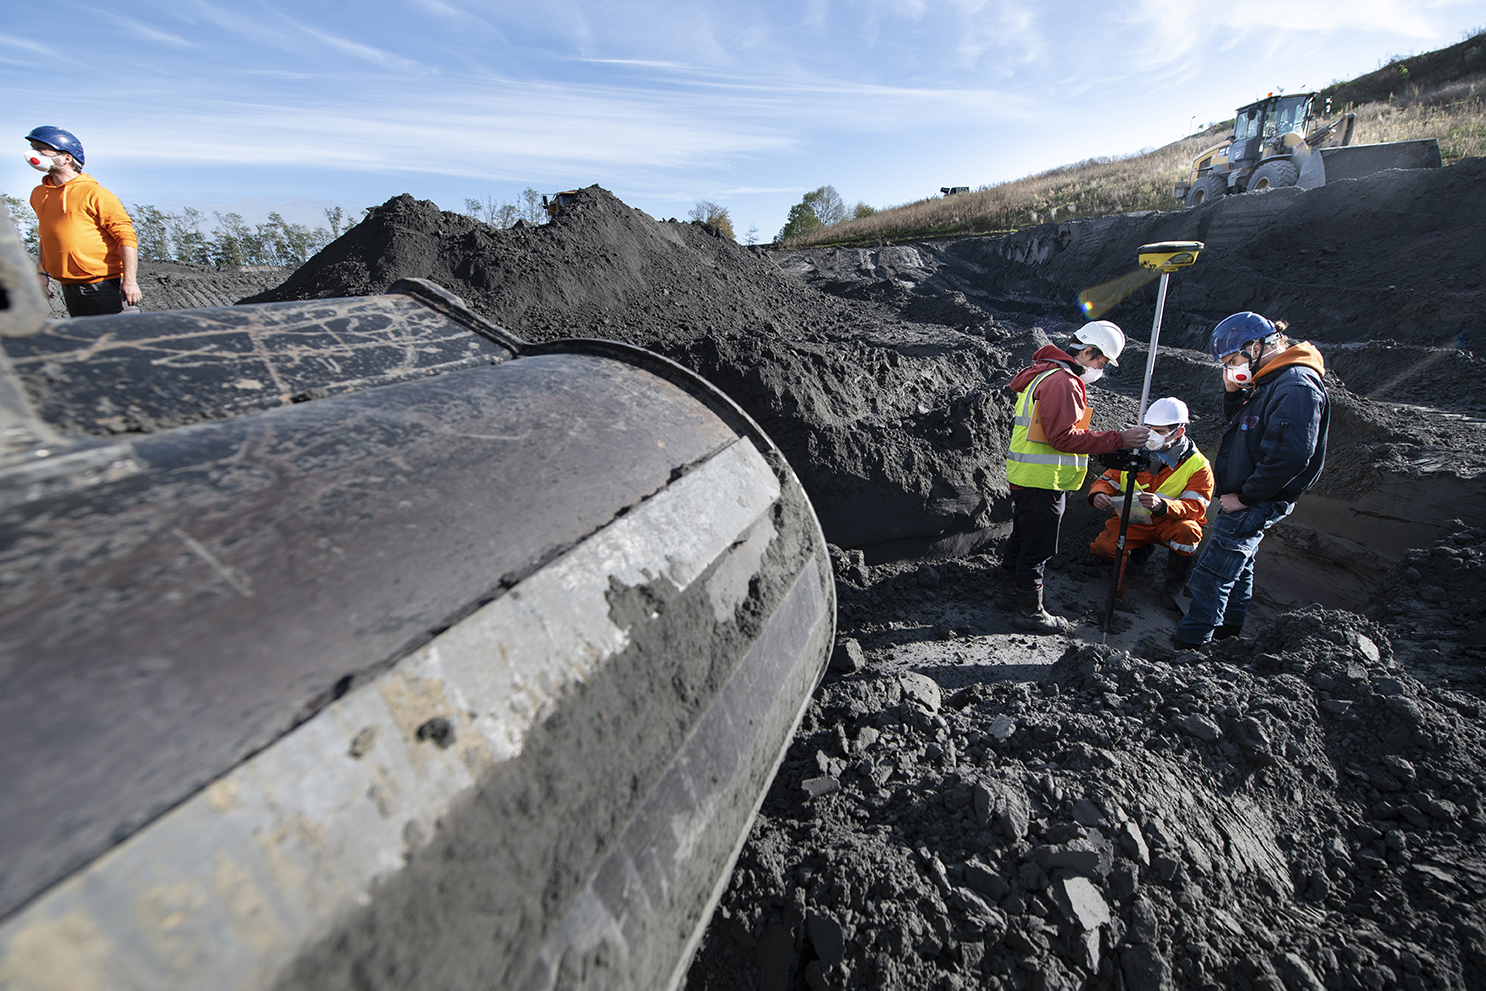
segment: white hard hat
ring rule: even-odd
[[[1075,340],[1083,344],[1096,347],[1109,359],[1108,364],[1118,367],[1117,359],[1125,345],[1125,337],[1121,329],[1111,321],[1101,320],[1088,323],[1081,327],[1074,335]]]
[[[1187,405],[1180,399],[1173,397],[1166,397],[1154,401],[1148,408],[1143,421],[1145,425],[1156,425],[1163,426],[1189,423],[1189,411]]]

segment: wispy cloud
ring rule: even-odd
[[[133,34],[148,41],[180,48],[194,48],[194,43],[177,34],[162,30],[130,16],[101,8],[84,8],[94,16],[120,25]]]
[[[382,67],[404,71],[415,69],[419,67],[416,61],[367,45],[301,24],[295,24],[297,28],[305,34],[353,57]]]
[[[0,35],[0,44],[29,53],[45,59],[67,62],[74,62],[72,58],[63,56],[56,48],[27,38],[5,35]]]

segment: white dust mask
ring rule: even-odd
[[[55,159],[53,157],[34,150],[30,150],[25,153],[25,160],[33,168],[43,172],[49,172],[55,163]]]
[[[1101,378],[1104,372],[1102,368],[1086,368],[1079,374],[1079,378],[1086,384],[1092,384]]]
[[[1225,366],[1225,377],[1228,382],[1241,386],[1247,386],[1252,384],[1252,376],[1249,362],[1234,366]]]
[[[1152,451],[1158,451],[1164,448],[1167,444],[1169,440],[1169,436],[1165,436],[1151,429],[1145,447]]]

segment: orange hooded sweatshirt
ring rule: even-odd
[[[31,193],[30,203],[38,219],[41,251],[41,269],[51,278],[66,284],[87,284],[121,277],[123,273],[122,246],[137,247],[137,238],[131,221],[118,198],[84,172],[59,186],[53,185],[49,175]]]

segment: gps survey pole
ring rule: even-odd
[[[1140,267],[1157,271],[1161,274],[1137,420],[1137,424],[1142,423],[1147,409],[1170,273],[1193,264],[1204,246],[1201,241],[1171,241],[1143,245],[1137,250]],[[1106,643],[1125,563],[1125,544],[1134,498],[1137,472],[1148,469],[1149,458],[1145,451],[1121,451],[1101,457],[1101,462],[1110,467],[1118,467],[1125,472],[1124,498],[1114,559],[1114,566],[1104,619],[1101,627]]]
[[[1151,335],[1137,422],[1142,422],[1148,403],[1170,273],[1193,264],[1204,247],[1203,242],[1189,241],[1172,241],[1143,245],[1138,250],[1138,260],[1141,267],[1158,271],[1160,275],[1158,294]]]

